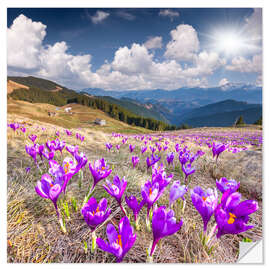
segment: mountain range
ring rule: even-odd
[[[51,81],[31,76],[27,77],[8,77],[8,80],[16,83],[22,86],[27,86],[28,89],[15,90],[8,94],[16,99],[20,99],[32,102],[45,102],[59,106],[72,102],[79,103],[83,105],[97,107],[104,111],[116,119],[120,117],[125,121],[131,121],[136,125],[146,125],[146,118],[154,123],[151,119],[160,122],[159,126],[171,125],[178,126],[187,124],[193,127],[210,126],[230,126],[234,124],[236,120],[241,114],[247,124],[251,124],[258,120],[262,115],[262,88],[252,85],[234,84],[230,83],[220,87],[206,88],[182,88],[170,91],[159,89],[154,90],[122,91],[106,91],[102,89],[84,89],[78,92],[67,88]],[[125,119],[128,114],[129,120]]]
[[[204,123],[201,118],[213,114],[211,113],[218,114],[226,113],[220,118],[225,119],[227,114],[230,123],[234,123],[228,113],[232,111],[244,111],[252,108],[258,111],[258,113],[254,115],[262,114],[262,88],[251,84],[228,83],[228,84],[219,87],[205,88],[182,88],[170,91],[159,89],[154,90],[124,91],[108,91],[101,89],[95,89],[89,88],[81,90],[81,92],[96,96],[113,98],[122,101],[128,100],[129,103],[133,103],[144,107],[151,106],[152,111],[155,111],[155,115],[151,114],[155,119],[159,119],[178,126],[184,123],[188,123],[194,126],[199,126],[198,122]],[[250,113],[243,113],[246,117],[246,123],[252,123],[250,119],[254,119],[249,117]],[[222,124],[222,121],[216,121],[217,117],[216,115],[213,119],[213,125],[218,125]],[[214,108],[220,109],[219,111],[211,110]],[[121,106],[125,106],[125,101]],[[206,112],[206,114],[201,114],[202,112]],[[213,103],[213,107],[209,105]],[[200,119],[196,120],[198,116]],[[200,108],[202,110],[196,110]]]

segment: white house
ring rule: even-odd
[[[106,120],[102,119],[96,118],[94,122],[95,124],[103,126],[106,125]]]
[[[65,112],[69,113],[70,112],[72,108],[71,107],[67,107],[66,109],[65,107]]]

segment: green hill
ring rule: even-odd
[[[140,104],[140,103],[127,98],[123,98],[119,99],[113,98],[109,96],[101,96],[103,97],[98,97],[105,100],[113,104],[120,106],[137,115],[139,115],[146,118],[151,118],[168,123],[170,122],[161,114],[153,109],[149,108],[146,107],[148,106],[144,104]]]
[[[8,79],[13,81],[24,85],[27,86],[41,89],[42,90],[46,90],[48,91],[55,90],[58,88],[62,88],[62,89],[66,88],[54,82],[48,80],[35,77],[31,76],[25,77],[17,77],[9,76]]]
[[[11,93],[7,95],[15,100],[20,100],[27,101],[33,103],[44,103],[51,104],[57,106],[61,106],[72,103],[75,103],[101,110],[114,119],[119,120],[128,124],[146,128],[152,130],[170,130],[176,128],[167,124],[161,121],[156,120],[152,118],[146,118],[129,111],[127,109],[100,98],[87,96],[68,89],[50,81],[33,77],[8,77],[8,79],[30,87],[27,89],[16,89]],[[55,89],[57,91],[50,91]],[[42,88],[38,87],[41,86]]]
[[[256,107],[254,108],[250,108],[245,110],[241,110],[211,114],[199,117],[190,118],[185,120],[185,123],[192,126],[193,127],[202,127],[206,126],[211,127],[223,127],[230,126],[234,125],[235,121],[242,115],[243,119],[246,124],[252,124],[262,116],[262,108],[260,107]]]

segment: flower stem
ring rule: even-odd
[[[87,195],[87,197],[86,195],[83,203],[83,205],[88,202],[88,201],[92,195],[94,191],[95,187],[94,184],[93,184]]]
[[[92,242],[91,249],[91,253],[95,253],[94,252],[96,248],[96,239],[97,239],[95,231],[95,229],[92,233]]]
[[[118,202],[120,208],[125,216],[127,216],[127,214],[124,208],[121,203],[122,202]]]

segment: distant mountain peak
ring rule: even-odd
[[[229,82],[219,87],[222,91],[227,91],[240,90],[238,89],[245,90],[251,90],[258,89],[258,87],[256,85],[248,83],[244,84],[246,83],[237,83]]]

